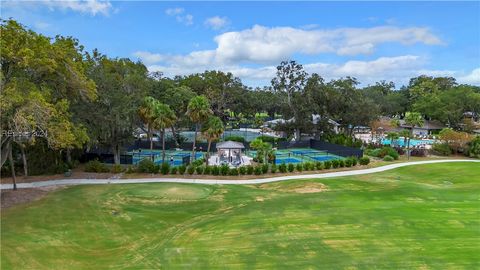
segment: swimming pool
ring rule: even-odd
[[[425,140],[411,139],[410,142],[410,146],[428,145],[431,145],[435,143],[435,140]],[[406,145],[403,137],[398,138],[400,139],[393,140],[393,144],[396,146],[405,147]],[[392,141],[389,139],[383,139],[382,142],[383,145],[392,145]]]

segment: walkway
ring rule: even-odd
[[[293,175],[267,178],[263,178],[243,180],[227,180],[205,179],[194,179],[172,178],[156,178],[134,179],[71,179],[55,180],[41,181],[29,183],[21,183],[17,184],[17,188],[28,188],[45,187],[59,185],[71,185],[94,184],[122,184],[145,183],[179,183],[202,184],[235,184],[239,185],[250,184],[259,184],[266,183],[299,179],[326,178],[347,176],[360,175],[381,172],[407,166],[425,164],[429,164],[451,162],[473,162],[480,163],[480,160],[431,160],[427,161],[423,161],[399,163],[373,168],[368,169],[334,172],[314,174]],[[14,185],[10,184],[1,184],[0,189],[12,189]]]

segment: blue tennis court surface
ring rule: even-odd
[[[279,158],[275,160],[275,164],[281,164],[285,163],[286,164],[291,163],[295,164],[297,163],[301,163],[302,161],[301,159],[291,158]]]
[[[329,160],[338,159],[338,157],[332,156],[310,156],[308,157],[316,161],[325,161]]]
[[[317,153],[320,151],[314,150],[290,150],[291,153],[295,155],[299,155],[312,154]]]
[[[296,164],[296,163],[324,161],[336,159],[343,159],[343,157],[338,156],[331,153],[325,150],[320,150],[309,148],[292,148],[290,149],[281,149],[275,151],[275,163],[278,164],[287,163],[285,164],[291,163]],[[249,151],[248,154],[252,157],[256,157],[256,151]]]

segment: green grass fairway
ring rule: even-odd
[[[351,177],[283,182],[251,186],[219,186],[176,184],[144,184],[76,186],[55,192],[38,201],[3,211],[1,222],[1,269],[215,269],[451,269],[480,269],[480,163],[445,163],[404,167],[383,173]]]

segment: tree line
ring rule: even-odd
[[[51,163],[55,165],[74,163],[71,156],[96,147],[107,148],[115,155],[115,163],[120,163],[119,156],[125,146],[133,141],[138,130],[145,130],[149,137],[158,131],[165,146],[165,130],[172,130],[174,140],[179,140],[178,130],[182,128],[193,128],[196,134],[204,134],[210,143],[218,138],[224,129],[240,124],[259,124],[265,119],[259,119],[259,113],[273,118],[294,119],[277,127],[298,140],[303,133],[321,136],[331,132],[329,118],[340,124],[344,133],[350,137],[355,126],[368,125],[381,116],[405,117],[406,113],[413,111],[421,114],[422,118],[437,120],[455,129],[471,128],[464,121],[464,113],[469,112],[476,116],[480,115],[480,88],[476,86],[459,84],[452,77],[437,77],[421,76],[411,79],[408,85],[397,89],[393,83],[384,81],[361,88],[357,78],[349,77],[327,81],[318,74],[308,74],[300,63],[293,61],[281,62],[269,86],[252,88],[245,85],[231,73],[212,71],[170,78],[166,77],[160,72],[149,72],[143,63],[126,58],[111,58],[97,50],[87,51],[75,37],[58,36],[50,38],[29,29],[14,20],[1,20],[1,72],[0,76],[1,96],[1,167],[8,163],[12,172],[16,164],[23,164],[24,174],[28,174],[27,164],[30,160],[37,165],[37,173]],[[314,124],[311,114],[320,115],[319,121]]]

